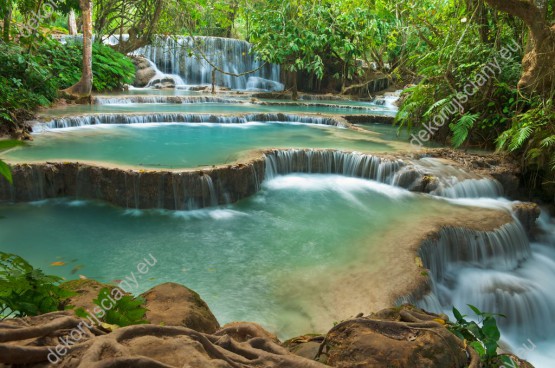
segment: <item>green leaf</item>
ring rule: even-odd
[[[460,117],[457,123],[448,125],[453,133],[452,143],[453,147],[457,148],[461,146],[467,138],[470,130],[473,128],[474,124],[480,114],[472,114],[466,113]]]
[[[452,310],[454,316],[458,322],[463,321],[464,321],[464,317],[463,316],[457,308],[453,307]]]
[[[499,340],[501,335],[496,322],[495,318],[489,316],[484,319],[482,326],[482,330],[485,336],[495,341]]]
[[[474,341],[468,344],[478,353],[480,357],[482,357],[486,356],[486,350],[482,343],[478,341]]]
[[[10,167],[4,161],[0,160],[0,175],[4,177],[10,184],[13,184],[13,180]]]
[[[483,314],[483,312],[481,311],[476,307],[472,305],[468,304],[466,305],[478,316],[482,316]]]

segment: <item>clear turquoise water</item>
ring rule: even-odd
[[[234,162],[247,152],[255,149],[279,147],[312,148],[330,148],[371,152],[393,151],[398,143],[391,139],[385,140],[380,138],[384,133],[365,133],[329,126],[320,126],[300,124],[276,123],[221,124],[201,123],[181,123],[173,124],[163,123],[157,124],[112,125],[96,125],[78,128],[58,129],[34,135],[35,140],[26,145],[1,154],[2,158],[15,161],[51,161],[55,160],[88,161],[157,168],[185,168],[228,163]],[[384,127],[385,132],[392,127]]]
[[[124,210],[96,203],[77,201],[50,201],[22,204],[0,204],[0,242],[2,251],[17,253],[48,273],[72,279],[82,275],[105,282],[124,279],[133,272],[140,261],[151,254],[158,262],[138,281],[139,286],[131,291],[140,293],[157,284],[168,281],[181,283],[198,292],[207,302],[221,323],[244,320],[259,322],[284,337],[310,332],[315,325],[310,316],[310,305],[306,305],[303,298],[314,294],[331,292],[327,283],[320,283],[317,288],[303,286],[302,278],[318,279],[324,275],[341,275],[359,255],[380,246],[385,235],[415,221],[421,214],[434,212],[448,206],[445,202],[366,180],[327,175],[292,175],[277,178],[265,183],[260,193],[229,207],[186,212]],[[333,320],[326,316],[311,316],[325,318],[320,326],[322,330],[332,326]],[[66,266],[54,267],[49,264],[58,261],[65,262]],[[297,294],[292,298],[293,288]]]

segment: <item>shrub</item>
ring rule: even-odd
[[[12,254],[0,252],[0,320],[13,316],[19,317],[36,315],[63,309],[63,301],[74,294],[59,287],[62,278],[55,276],[45,275],[42,270],[33,268],[29,263],[19,256]]]

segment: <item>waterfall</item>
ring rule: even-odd
[[[222,166],[205,171],[190,170],[169,172],[165,171],[138,171],[99,167],[75,163],[52,163],[12,165],[13,186],[6,181],[0,181],[0,200],[7,200],[16,202],[40,200],[65,197],[105,201],[117,206],[134,209],[163,208],[172,210],[195,209],[232,203],[255,194],[259,189],[264,173],[264,159],[256,158],[246,164]]]
[[[480,268],[508,271],[516,269],[520,263],[528,259],[531,255],[531,249],[524,229],[516,220],[493,231],[483,232],[459,228],[444,228],[440,231],[438,239],[428,239],[420,246],[420,256],[425,267],[429,269],[434,280],[438,282],[444,281],[448,276],[450,269],[453,265],[462,265]]]
[[[57,118],[45,123],[38,123],[33,126],[33,131],[38,132],[50,129],[78,127],[90,125],[107,124],[132,124],[155,123],[206,123],[229,124],[239,124],[251,122],[292,122],[308,124],[327,125],[343,127],[349,124],[340,118],[336,118],[305,115],[307,116],[301,116],[293,114],[267,113],[228,115],[196,114],[180,113],[154,113],[150,114],[104,114],[88,115]]]
[[[376,156],[354,152],[344,152],[332,150],[288,149],[290,150],[276,150],[270,151],[265,153],[266,169],[266,178],[270,179],[278,175],[282,175],[292,173],[310,173],[341,174],[347,176],[365,178],[385,183],[391,184],[396,180],[395,176],[404,164],[401,160],[384,159]]]
[[[261,68],[255,72],[247,75],[235,77],[221,73],[216,73],[216,85],[238,90],[246,90],[249,77],[261,78],[261,80],[252,80],[251,85],[257,88],[262,84],[269,86],[277,87],[280,79],[280,67],[275,64],[263,64],[252,52],[252,45],[245,41],[216,37],[190,37],[175,36],[171,37],[157,37],[153,43],[134,52],[134,54],[143,55],[152,61],[162,73],[179,75],[185,84],[194,85],[202,85],[211,84],[213,67],[202,57],[201,53],[214,65],[227,72],[238,74]]]
[[[503,189],[500,183],[495,180],[486,178],[476,179],[467,179],[460,181],[456,179],[452,178],[443,181],[440,187],[431,193],[440,196],[450,198],[497,198],[503,196]]]
[[[449,313],[452,306],[456,306],[462,313],[473,316],[468,304],[475,306],[482,311],[503,314],[508,318],[496,317],[505,341],[514,351],[524,358],[532,359],[532,363],[549,361],[548,352],[555,346],[555,333],[553,329],[555,322],[555,297],[549,280],[555,279],[555,226],[549,218],[540,218],[538,224],[541,232],[537,242],[530,243],[523,228],[516,219],[512,222],[492,231],[478,231],[456,228],[444,228],[435,236],[424,241],[419,252],[423,264],[430,272],[431,293],[423,296],[399,298],[398,303],[412,303],[432,312]],[[521,349],[522,344],[528,341],[543,347],[537,351],[533,349]]]
[[[430,194],[442,197],[451,198],[497,198],[502,197],[504,191],[502,186],[496,179],[485,177],[470,173],[456,166],[447,165],[443,160],[426,157],[415,162],[413,169],[428,179],[431,183],[429,190]]]
[[[94,103],[102,105],[125,104],[143,104],[147,103],[154,104],[166,103],[181,104],[214,103],[223,104],[239,104],[244,103],[247,101],[235,99],[210,96],[162,96],[164,95],[156,96],[143,96],[138,95],[138,96],[107,97],[94,97]]]
[[[202,183],[202,188],[203,196],[205,203],[203,203],[203,207],[214,207],[218,205],[218,200],[214,184],[211,177],[207,174],[203,174],[200,178]],[[205,200],[208,199],[208,201]]]

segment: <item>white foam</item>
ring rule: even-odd
[[[303,191],[331,191],[338,192],[346,198],[353,198],[352,194],[356,193],[371,192],[379,193],[392,198],[399,198],[414,195],[404,189],[370,180],[336,175],[308,174],[293,174],[291,175],[279,176],[267,181],[264,185],[271,190],[291,190],[291,189]]]

